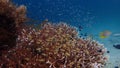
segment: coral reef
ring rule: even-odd
[[[33,28],[26,25],[22,25],[26,20],[26,10],[25,6],[22,6],[18,7],[13,4],[8,0],[0,0],[0,51],[4,46],[5,50],[2,50],[0,54],[0,68],[100,68],[104,67],[105,64],[108,58],[104,55],[106,52],[106,50],[103,45],[100,44],[90,39],[82,39],[78,37],[78,33],[76,29],[76,28],[66,25],[68,24],[62,23],[57,24],[49,23],[47,20],[40,24],[40,28]],[[7,50],[5,45],[7,45],[13,48],[8,49]]]
[[[13,3],[8,0],[0,0],[0,51],[2,49],[6,49],[12,47],[16,45],[16,41],[17,35],[16,36],[17,30],[17,29],[21,24],[25,22],[26,18],[26,10],[25,6],[22,5],[18,7],[13,4]]]
[[[105,51],[106,52],[104,47],[102,46],[104,45],[100,45],[94,41],[90,40],[84,40],[80,38],[78,38],[78,35],[76,29],[69,26],[64,23],[54,24],[49,23],[45,23],[39,30],[35,30],[34,28],[28,27],[24,27],[19,34],[17,40],[17,45],[12,49],[8,51],[5,51],[0,57],[0,67],[10,67],[14,68],[18,67],[23,68],[97,68],[104,67],[105,62],[107,61],[107,57],[104,56]]]

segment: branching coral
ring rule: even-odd
[[[78,37],[78,35],[77,30],[73,27],[66,25],[68,24],[62,23],[56,24],[48,23],[48,21],[44,21],[41,25],[40,29],[36,29],[31,27],[28,27],[24,26],[20,27],[23,22],[25,22],[26,18],[25,13],[26,13],[25,9],[26,10],[25,6],[21,6],[17,8],[17,7],[12,4],[9,0],[0,0],[0,10],[1,8],[0,15],[0,43],[3,42],[8,45],[12,43],[17,43],[15,44],[14,44],[13,48],[7,50],[1,51],[0,56],[0,68],[99,68],[103,67],[106,62],[107,58],[107,57],[104,56],[105,51],[106,52],[104,47],[96,42],[88,39],[89,40],[84,40]],[[14,39],[14,42],[11,42],[12,39]],[[17,37],[16,36],[16,32],[18,32],[17,35]],[[16,37],[17,38],[17,42],[16,39]],[[4,44],[0,45],[1,46]]]
[[[99,68],[105,65],[106,58],[104,55],[105,52],[103,51],[104,49],[105,48],[94,41],[88,40],[84,40],[80,38],[78,38],[78,35],[75,28],[72,28],[64,23],[56,24],[47,23],[42,26],[42,29],[36,30],[33,28],[23,28],[21,32],[19,33],[17,41],[17,46],[13,49],[9,50],[6,54],[4,54],[1,56],[2,60],[0,60],[1,64],[1,67],[5,66],[8,67],[23,67],[37,68],[35,67],[44,68],[81,68],[93,68],[97,66]],[[102,50],[100,53],[99,50]]]

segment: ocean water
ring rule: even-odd
[[[57,23],[61,22],[65,22],[70,25],[73,26],[77,27],[79,29],[80,25],[82,27],[82,31],[80,31],[80,35],[81,33],[83,34],[92,35],[94,40],[96,40],[100,43],[105,45],[104,46],[108,49],[110,57],[110,58],[107,65],[106,63],[106,68],[114,68],[115,66],[119,66],[119,68],[120,68],[120,49],[117,49],[112,46],[115,44],[120,44],[120,0],[14,0],[13,2],[18,5],[20,5],[22,4],[27,6],[27,13],[28,17],[37,21],[41,21],[40,22],[46,19],[47,19],[52,22]],[[99,34],[106,30],[110,32],[111,32],[110,36],[106,38],[100,38]],[[35,22],[37,23],[32,23],[35,25],[39,24],[39,22]],[[114,36],[117,34],[119,36]]]

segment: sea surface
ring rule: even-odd
[[[88,36],[92,36],[93,39],[102,44],[106,47],[109,52],[110,53],[108,53],[110,57],[108,63],[107,65],[106,63],[106,68],[115,68],[115,66],[119,66],[119,68],[120,68],[120,49],[117,49],[113,47],[113,45],[118,44],[120,44],[120,0],[13,0],[14,3],[18,5],[20,5],[22,4],[27,6],[27,16],[37,22],[29,22],[35,25],[40,24],[40,22],[41,22],[47,19],[51,22],[55,23],[64,22],[68,24],[77,28],[78,28],[79,34],[83,36],[82,37]],[[104,38],[102,38],[100,37],[100,33],[102,33],[105,31],[109,31],[111,34],[108,36]]]

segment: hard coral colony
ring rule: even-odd
[[[3,50],[1,54],[0,55],[0,67],[3,68],[9,68],[7,67],[16,68],[100,68],[104,67],[105,63],[106,63],[107,57],[104,56],[105,52],[106,52],[104,47],[94,41],[90,40],[84,40],[78,37],[78,35],[77,31],[74,27],[68,26],[68,25],[64,23],[54,24],[47,22],[44,24],[42,24],[41,29],[37,30],[31,27],[23,27],[19,28],[17,36],[18,36],[16,43],[16,46],[8,50]],[[5,0],[7,1],[9,0]],[[102,51],[99,51],[100,50]]]

